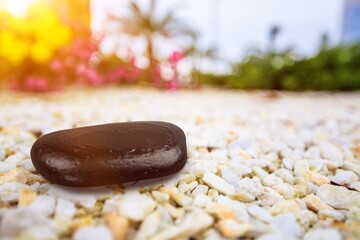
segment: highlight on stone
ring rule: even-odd
[[[115,184],[167,176],[179,171],[185,165],[187,158],[186,138],[184,132],[177,126],[171,123],[156,121],[140,121],[138,122],[115,123],[62,130],[41,136],[33,145],[31,151],[31,159],[38,172],[47,179],[55,183],[67,186],[80,187],[85,187]]]

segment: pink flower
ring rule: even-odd
[[[178,82],[176,78],[174,78],[166,82],[166,84],[165,89],[170,90],[176,90],[180,87],[179,86]]]
[[[139,68],[140,67],[135,67],[135,69],[133,71],[135,77],[138,78],[140,77],[143,72],[143,69]]]
[[[58,72],[59,72],[64,69],[62,68],[64,67],[62,62],[61,61],[57,59],[53,59],[50,63],[50,67],[53,71]]]
[[[117,69],[116,68],[114,72],[113,73],[115,78],[120,79],[122,79],[124,76],[126,72],[126,70],[124,68],[120,67]]]
[[[22,90],[21,84],[14,78],[13,78],[9,80],[9,88],[12,90]]]
[[[182,59],[185,57],[184,53],[180,51],[173,51],[171,55],[169,56],[168,61],[171,63],[169,64],[175,65]]]
[[[81,76],[82,75],[84,75],[85,74],[87,70],[87,66],[83,64],[79,64],[76,68],[76,73]]]
[[[37,78],[35,82],[36,84],[36,91],[42,92],[47,91],[49,90],[49,86],[47,80],[44,78],[39,78],[41,77]]]
[[[36,78],[32,76],[28,76],[25,80],[25,89],[30,91],[34,91],[36,87]]]
[[[96,70],[89,68],[87,69],[86,70],[85,75],[86,75],[88,80],[91,85],[96,86],[101,85],[106,81],[104,81],[105,79],[96,72]]]
[[[50,90],[49,87],[48,83],[46,79],[42,77],[32,76],[28,76],[25,80],[25,90],[31,91],[42,92]]]
[[[156,84],[160,84],[161,80],[162,80],[161,73],[161,69],[159,64],[158,64],[154,66],[151,72],[152,83],[153,82],[156,86]]]

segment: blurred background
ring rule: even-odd
[[[360,88],[360,0],[305,0],[301,1],[289,0],[252,1],[236,0],[139,0],[135,1],[119,0],[0,0],[0,88],[36,92],[59,91],[68,86],[138,85],[170,90],[182,88],[197,88],[203,85],[243,89],[312,90],[354,90]]]

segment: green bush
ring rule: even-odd
[[[360,89],[360,44],[351,46],[340,46],[332,48],[323,48],[314,56],[307,58],[296,58],[291,51],[286,51],[278,53],[269,52],[256,54],[249,57],[243,61],[234,65],[232,74],[221,78],[221,82],[217,81],[216,83],[230,88],[249,89],[268,89],[291,90],[351,90]],[[200,79],[200,82],[211,84],[210,77]]]

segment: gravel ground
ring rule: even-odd
[[[0,239],[72,239],[79,240],[104,239],[153,239],[267,239],[360,239],[360,93],[295,93],[243,92],[208,89],[196,91],[162,92],[128,88],[74,91],[70,90],[60,94],[33,96],[2,92],[0,98]],[[67,188],[52,184],[38,175],[31,162],[29,152],[32,144],[38,136],[55,130],[95,124],[138,120],[160,120],[172,122],[180,126],[186,133],[189,159],[181,172],[171,177],[112,186],[92,188]]]

